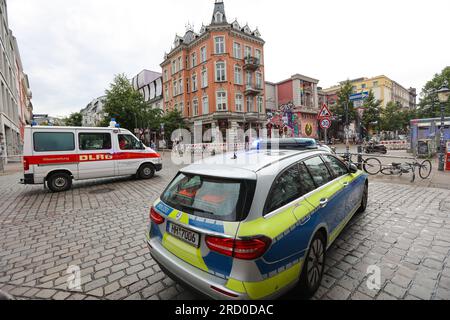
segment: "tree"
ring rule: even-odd
[[[370,90],[368,98],[366,98],[363,104],[364,111],[362,119],[362,123],[364,126],[366,130],[368,130],[372,127],[374,127],[374,123],[377,123],[377,127],[379,127],[380,123],[380,109],[381,101],[375,98],[374,94],[372,90]]]
[[[104,112],[110,116],[102,122],[102,126],[107,126],[112,118],[115,118],[117,123],[119,123],[121,127],[132,131],[136,128],[148,128],[151,124],[155,130],[159,127],[159,120],[161,116],[161,111],[156,109],[152,109],[139,92],[134,90],[134,89],[127,78],[123,73],[115,76],[113,83],[110,84],[110,89],[106,91],[106,96],[104,108]]]
[[[402,116],[401,107],[399,103],[392,101],[390,101],[382,111],[381,114],[381,128],[386,131],[394,131],[401,130],[402,128]]]
[[[440,117],[440,105],[438,101],[436,91],[440,89],[445,82],[448,85],[450,85],[450,66],[445,67],[440,74],[435,74],[432,80],[426,83],[420,95],[420,101],[418,105],[417,116],[419,118],[431,118]],[[450,102],[446,105],[445,114],[446,116],[450,116]]]
[[[172,132],[178,129],[181,129],[186,128],[186,124],[180,111],[176,110],[172,110],[165,113],[162,118],[160,122],[164,124],[165,140],[170,142],[171,138]]]
[[[63,121],[64,122],[66,126],[77,127],[81,127],[82,125],[82,114],[79,112],[75,112],[77,113],[73,113],[68,117],[64,118]]]
[[[353,102],[350,101],[350,97],[353,93],[353,88],[351,83],[348,79],[337,93],[338,99],[336,104],[332,107],[332,111],[334,115],[342,119],[344,125],[345,123],[346,117],[346,113],[345,111],[347,103],[348,105],[348,119],[349,123],[355,120],[356,114],[354,108]]]

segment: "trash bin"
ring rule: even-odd
[[[417,155],[420,157],[429,157],[430,155],[430,149],[429,140],[419,140],[418,143],[417,151]]]

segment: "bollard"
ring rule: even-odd
[[[358,169],[361,170],[362,170],[363,164],[363,160],[362,156],[363,148],[362,146],[358,146]]]

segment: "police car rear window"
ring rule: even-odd
[[[227,221],[242,221],[248,214],[254,193],[255,181],[250,181],[208,177],[199,175],[190,175],[179,173],[162,195],[161,200],[168,205],[180,211],[193,215],[206,218]]]
[[[36,132],[33,134],[34,146],[34,152],[50,152],[71,151],[75,150],[75,145],[74,134],[70,132]]]

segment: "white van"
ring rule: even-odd
[[[127,130],[116,128],[95,128],[26,126],[24,137],[24,153],[23,158],[24,178],[20,180],[22,184],[47,184],[48,188],[54,192],[66,191],[72,187],[72,180],[82,180],[131,175],[135,175],[142,179],[151,179],[156,172],[162,170],[162,160],[159,154],[146,146]]]

